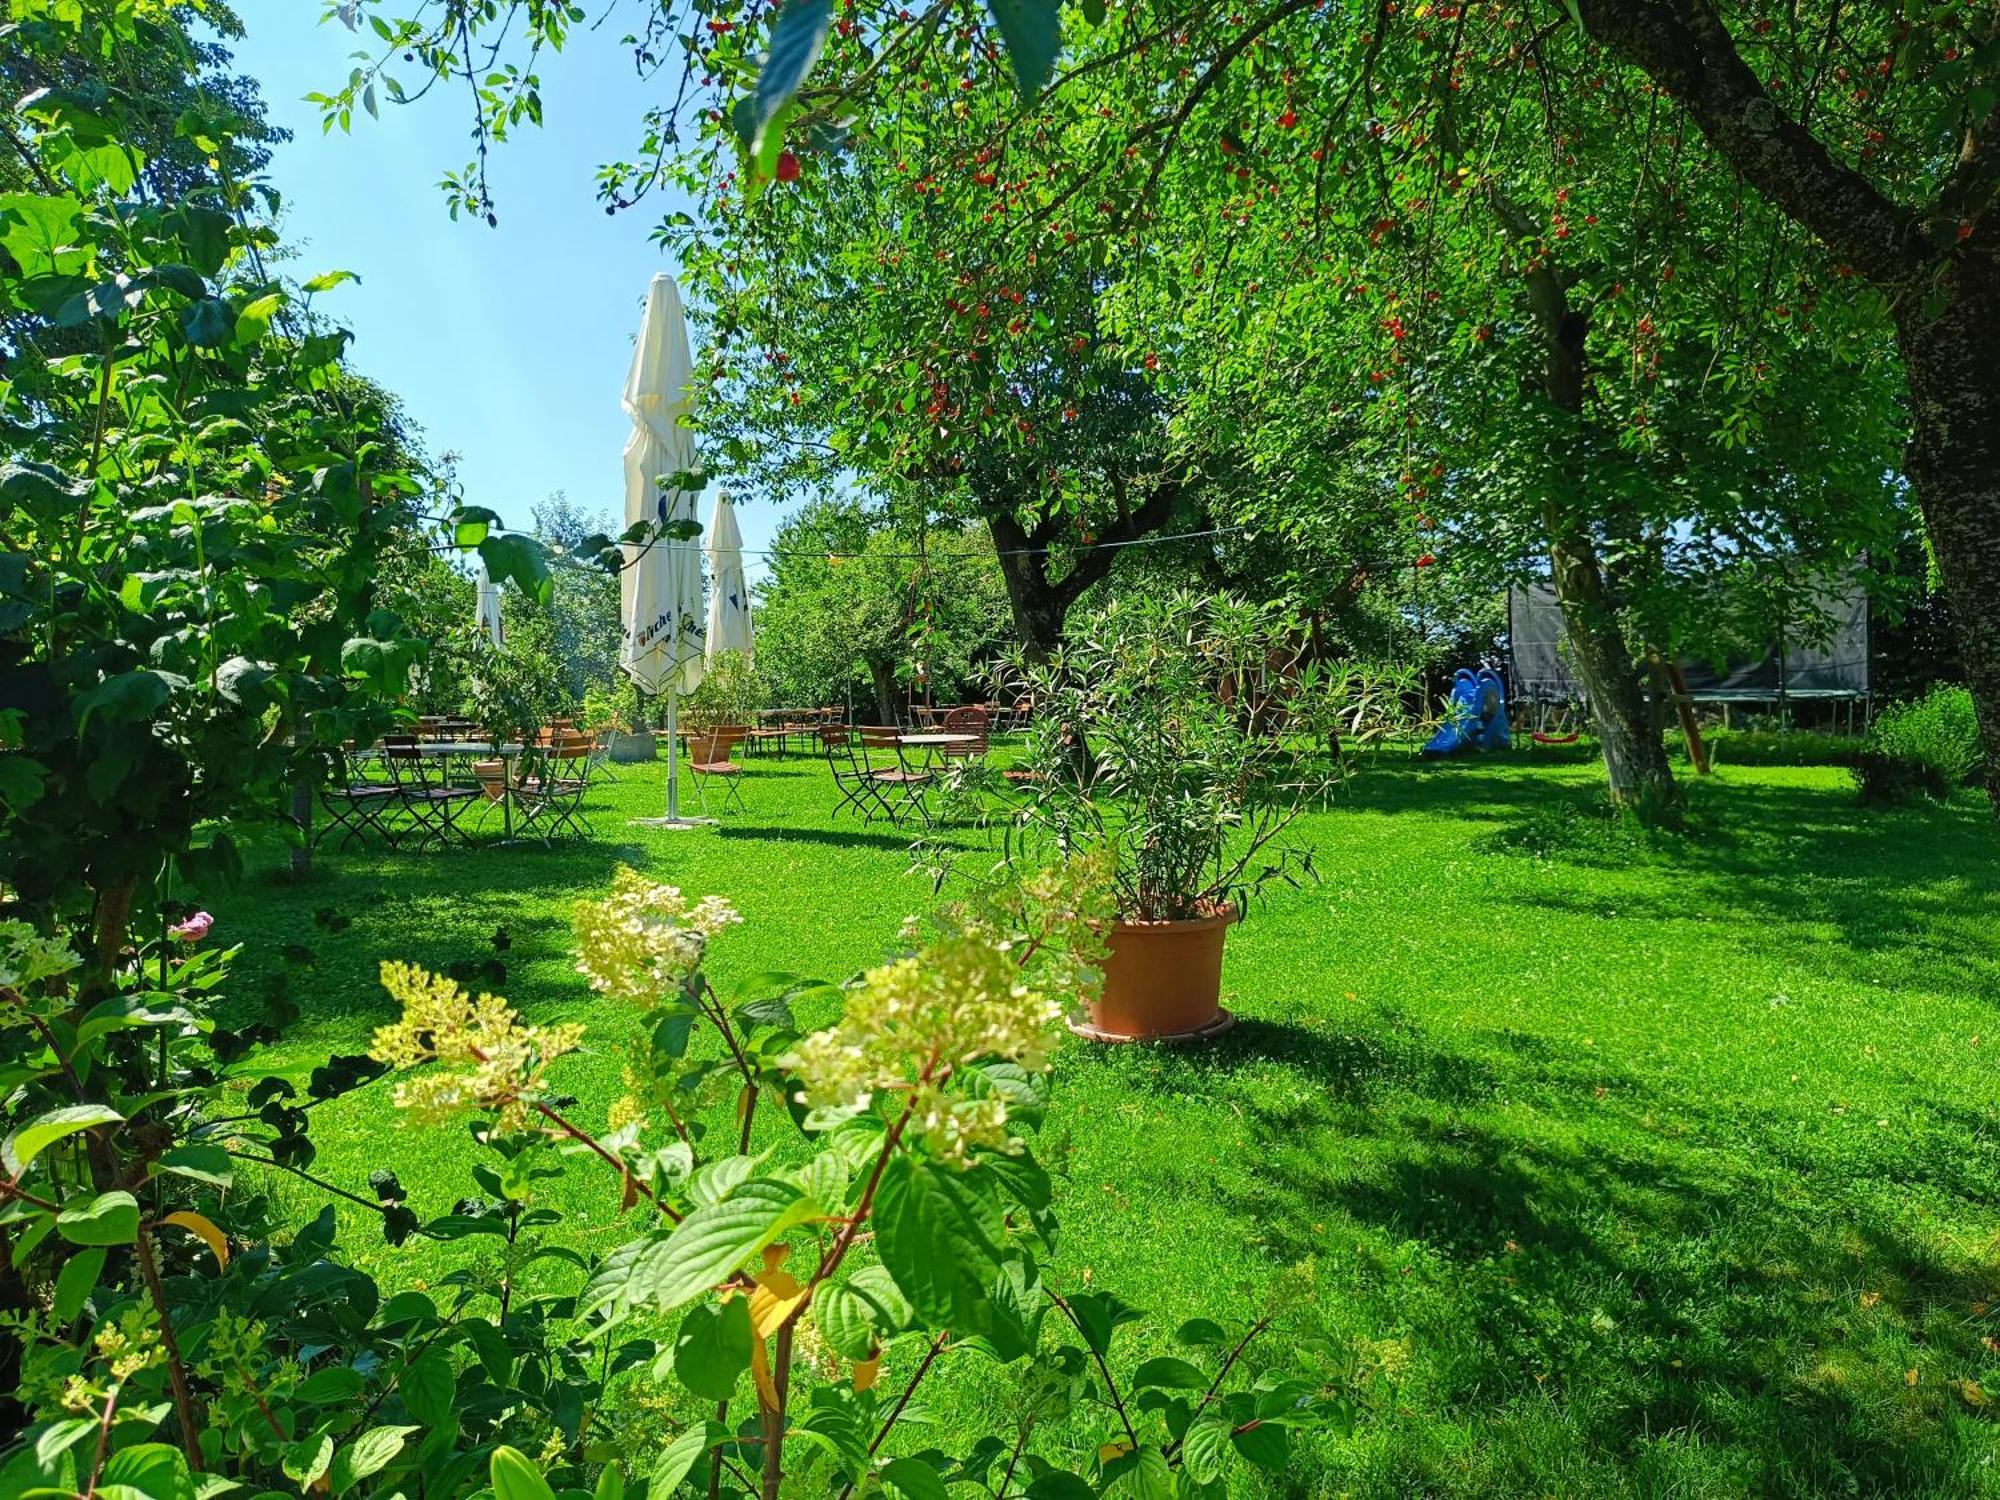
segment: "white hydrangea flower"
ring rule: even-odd
[[[742,920],[728,899],[712,895],[693,903],[676,887],[652,881],[629,867],[619,868],[608,898],[579,900],[574,911],[574,929],[578,947],[578,968],[600,994],[650,1006],[680,985],[702,962],[708,941],[726,927]]]

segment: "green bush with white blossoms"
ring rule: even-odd
[[[130,1099],[17,1126],[7,1140],[6,1228],[35,1293],[8,1322],[23,1356],[24,1436],[0,1458],[0,1492],[185,1499],[223,1493],[453,1497],[489,1489],[502,1500],[886,1495],[924,1500],[972,1488],[994,1497],[1221,1497],[1232,1465],[1284,1468],[1294,1432],[1352,1421],[1337,1385],[1261,1362],[1267,1318],[1232,1335],[1200,1318],[1179,1329],[1181,1352],[1132,1361],[1134,1307],[1059,1270],[1054,1185],[1031,1144],[1048,1105],[1044,1080],[1064,1006],[1089,979],[1108,889],[1100,862],[1078,862],[941,913],[928,937],[844,987],[769,972],[728,995],[709,982],[703,960],[739,920],[726,900],[694,900],[629,870],[574,913],[580,971],[624,1015],[624,1093],[600,1120],[586,1119],[551,1079],[552,1065],[585,1044],[582,1026],[528,1024],[505,1000],[403,963],[384,963],[382,981],[403,1010],[339,1084],[385,1080],[415,1129],[466,1120],[481,1148],[476,1196],[424,1222],[393,1178],[375,1183],[385,1233],[463,1243],[466,1262],[425,1289],[386,1292],[338,1256],[331,1210],[288,1236],[234,1166],[243,1157],[304,1170],[279,1152],[295,1101],[271,1078],[229,1101],[217,1081],[144,1147],[122,1124]],[[1009,1388],[1009,1428],[941,1447],[907,1444],[903,1424],[924,1381],[966,1360],[990,1364]],[[43,1017],[58,1075],[82,1029],[60,1013],[69,958],[21,933],[0,952],[9,1006]],[[597,1260],[565,1246],[541,1185],[572,1166],[603,1177],[631,1235]],[[202,1020],[184,1007],[166,1048],[196,1077],[213,1059]],[[98,1193],[81,1158],[95,1152],[135,1188]],[[837,1016],[818,1030],[797,1020],[808,1007]]]

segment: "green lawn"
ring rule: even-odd
[[[1306,1454],[1288,1494],[1319,1496],[2000,1495],[1992,1398],[2000,1402],[2000,1171],[1996,1166],[2000,865],[1984,803],[1867,815],[1838,769],[1727,767],[1694,790],[1687,832],[1642,838],[1588,814],[1595,767],[1523,756],[1475,764],[1380,763],[1302,828],[1324,882],[1276,894],[1231,936],[1224,988],[1241,1025],[1201,1051],[1063,1047],[1045,1155],[1057,1170],[1065,1240],[1050,1280],[1109,1287],[1173,1323],[1196,1313],[1243,1320],[1287,1275],[1311,1280],[1307,1312],[1333,1343],[1364,1406],[1357,1434]],[[593,801],[598,843],[421,856],[330,855],[302,888],[260,881],[212,904],[249,977],[280,970],[287,943],[315,950],[290,980],[305,1013],[281,1062],[358,1050],[390,1010],[373,970],[391,955],[435,965],[487,957],[496,928],[509,934],[507,994],[533,1019],[599,1019],[600,1007],[566,958],[569,901],[602,888],[620,859],[737,903],[746,919],[711,956],[716,980],[778,967],[842,978],[878,958],[930,896],[896,831],[827,820],[833,794],[822,767],[800,759],[752,763],[744,811],[714,830],[668,834],[627,824],[662,802],[660,767],[628,770]],[[469,1191],[467,1138],[401,1130],[379,1084],[317,1111],[318,1171],[362,1192],[371,1169],[393,1166],[427,1216]],[[554,1191],[581,1237],[616,1238],[616,1186],[578,1166]],[[434,1278],[466,1248],[423,1246],[392,1263],[363,1216],[342,1237],[393,1277]],[[616,1090],[615,1031],[604,1016],[603,1050],[558,1075],[590,1119]],[[929,1409],[951,1427],[996,1397],[987,1367],[936,1381]],[[314,924],[326,908],[352,920],[337,936]]]

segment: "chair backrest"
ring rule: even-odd
[[[870,726],[855,726],[854,733],[865,748],[880,748],[895,749],[900,747],[902,731],[894,726]]]
[[[718,765],[729,763],[734,747],[744,739],[745,731],[740,727],[723,727],[689,736],[688,745],[691,764],[699,765]]]
[[[405,792],[427,791],[435,782],[436,764],[418,748],[418,740],[413,734],[384,735],[381,744],[381,760],[390,782]]]

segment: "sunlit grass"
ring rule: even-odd
[[[1109,1287],[1161,1316],[1245,1318],[1284,1272],[1307,1268],[1320,1320],[1365,1407],[1357,1435],[1307,1456],[1290,1494],[1333,1496],[2000,1494],[1986,1392],[2000,1392],[2000,1265],[1993,1048],[2000,1043],[2000,863],[1982,804],[1866,815],[1838,768],[1729,766],[1695,788],[1686,831],[1648,835],[1593,812],[1594,767],[1521,757],[1431,766],[1386,760],[1298,830],[1315,850],[1322,883],[1273,893],[1231,937],[1224,998],[1243,1023],[1200,1051],[1064,1047],[1044,1154],[1059,1171],[1064,1240],[1050,1279]],[[276,1063],[359,1050],[392,1009],[373,977],[384,956],[436,965],[495,956],[488,939],[505,929],[506,992],[533,1020],[584,1019],[601,1045],[559,1075],[589,1119],[616,1090],[618,1020],[569,966],[568,908],[626,860],[696,893],[725,892],[745,914],[710,962],[718,984],[775,967],[840,979],[877,959],[931,896],[896,830],[827,820],[833,791],[816,762],[753,762],[743,811],[714,830],[668,834],[628,825],[661,803],[659,767],[630,771],[593,800],[596,843],[418,856],[332,855],[302,888],[262,882],[215,901],[222,937],[246,942],[243,993],[295,942],[315,953],[288,981],[305,1014]],[[393,1167],[427,1216],[469,1191],[470,1140],[401,1129],[378,1085],[316,1111],[317,1172],[363,1193],[370,1170]],[[619,1237],[617,1185],[579,1166],[552,1190],[577,1243]],[[390,1279],[436,1277],[464,1247],[385,1248],[364,1215],[343,1222],[343,1242]],[[995,1396],[988,1370],[958,1369],[930,1395],[936,1440]],[[338,935],[314,925],[323,909],[350,919]]]

